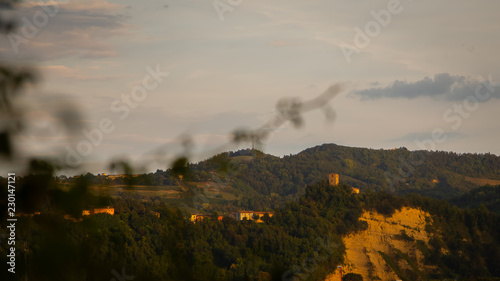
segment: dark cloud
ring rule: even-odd
[[[420,81],[411,82],[396,80],[390,85],[386,87],[376,87],[355,91],[351,94],[361,97],[362,100],[370,99],[389,98],[402,98],[413,99],[419,97],[430,97],[438,99],[453,100],[462,100],[474,94],[478,87],[483,87],[481,93],[487,91],[485,87],[490,87],[494,90],[491,96],[493,97],[500,98],[500,86],[492,86],[490,81],[485,80],[483,81],[466,77],[457,75],[453,76],[447,73],[437,74],[432,78],[426,77]],[[486,85],[481,86],[482,82]]]

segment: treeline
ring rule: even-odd
[[[67,177],[63,175],[55,178],[56,181],[65,184],[73,184],[82,179],[93,185],[107,185],[116,186],[129,185],[152,186],[177,186],[179,183],[179,177],[169,170],[165,171],[159,169],[154,173],[148,173],[136,175],[128,174],[123,174],[122,176],[118,177],[109,176],[101,174],[95,175],[90,172],[84,175],[80,175],[72,177]]]

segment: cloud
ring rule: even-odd
[[[490,81],[463,76],[455,75],[451,75],[447,73],[436,74],[433,78],[426,77],[419,81],[411,82],[396,80],[390,85],[386,87],[375,87],[351,92],[355,96],[359,96],[362,100],[386,98],[403,98],[412,99],[420,97],[429,97],[437,99],[452,100],[462,100],[473,95],[478,87],[490,87],[493,91],[492,97],[500,98],[500,86]]]
[[[32,1],[21,4],[21,7],[38,7],[44,5],[50,5],[54,6],[59,5],[65,5],[66,8],[73,10],[91,10],[112,11],[123,6],[118,4],[108,2],[103,0],[97,0],[75,1],[65,1],[66,3],[62,1],[57,1],[51,0],[53,1],[41,2],[36,2]]]
[[[132,28],[126,22],[130,17],[122,13],[126,9],[125,5],[114,4],[103,0],[89,0],[85,1],[70,1],[66,3],[60,3],[52,1],[46,3],[36,2],[29,2],[22,5],[14,12],[20,25],[15,34],[19,37],[10,36],[8,40],[3,40],[0,53],[1,57],[13,57],[13,53],[18,57],[29,57],[41,60],[61,59],[67,57],[74,57],[87,59],[115,57],[118,55],[115,45],[110,42],[115,37],[130,35]]]

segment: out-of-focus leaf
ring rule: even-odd
[[[30,174],[39,175],[43,175],[52,176],[57,168],[57,165],[53,162],[41,159],[32,159],[29,164],[29,170]]]
[[[172,166],[172,172],[176,175],[186,175],[188,171],[188,159],[185,157],[180,157],[173,161]]]
[[[133,170],[131,166],[127,161],[121,160],[119,161],[115,161],[110,164],[110,169],[112,170],[116,170],[123,171],[123,173],[127,175],[131,175]]]
[[[232,134],[232,141],[237,144],[242,142],[246,142],[251,140],[251,135],[250,130],[242,128],[240,128],[235,130],[234,130]]]
[[[295,98],[286,98],[281,100],[276,104],[276,108],[280,116],[280,119],[292,122],[295,128],[300,128],[303,124],[303,119],[301,116],[302,107],[302,103],[299,99]]]
[[[12,154],[12,149],[9,132],[5,131],[0,133],[0,154],[8,158],[11,158]]]
[[[125,178],[126,184],[129,188],[131,188],[133,184],[133,169],[131,165],[126,161],[124,160],[120,160],[122,161],[115,161],[110,164],[110,169],[113,171],[123,171],[123,174],[125,174]]]

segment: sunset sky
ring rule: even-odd
[[[323,93],[331,84],[342,83],[344,90],[329,102],[336,115],[335,122],[326,122],[321,109],[305,114],[305,127],[297,129],[287,124],[276,130],[265,143],[264,152],[279,156],[295,154],[307,148],[325,143],[384,149],[404,146],[411,150],[419,149],[418,142],[428,149],[464,152],[500,154],[500,67],[500,22],[498,18],[500,1],[433,0],[340,1],[258,0],[74,1],[24,2],[17,11],[21,23],[16,35],[2,39],[0,57],[3,61],[35,67],[42,79],[26,92],[19,104],[28,109],[26,116],[30,131],[15,140],[22,152],[18,163],[30,155],[67,157],[67,147],[76,152],[79,141],[89,140],[80,129],[68,137],[56,117],[61,110],[82,112],[75,122],[83,125],[87,132],[100,129],[100,121],[110,130],[85,158],[81,171],[108,172],[105,163],[120,157],[147,164],[146,170],[167,169],[166,165],[152,161],[147,155],[159,147],[165,147],[170,156],[181,152],[180,138],[190,134],[194,140],[194,161],[207,156],[203,153],[229,140],[231,132],[237,127],[257,128],[277,115],[275,105],[281,98],[296,97],[306,101]],[[128,105],[123,99],[142,88],[149,88],[141,98]]]

